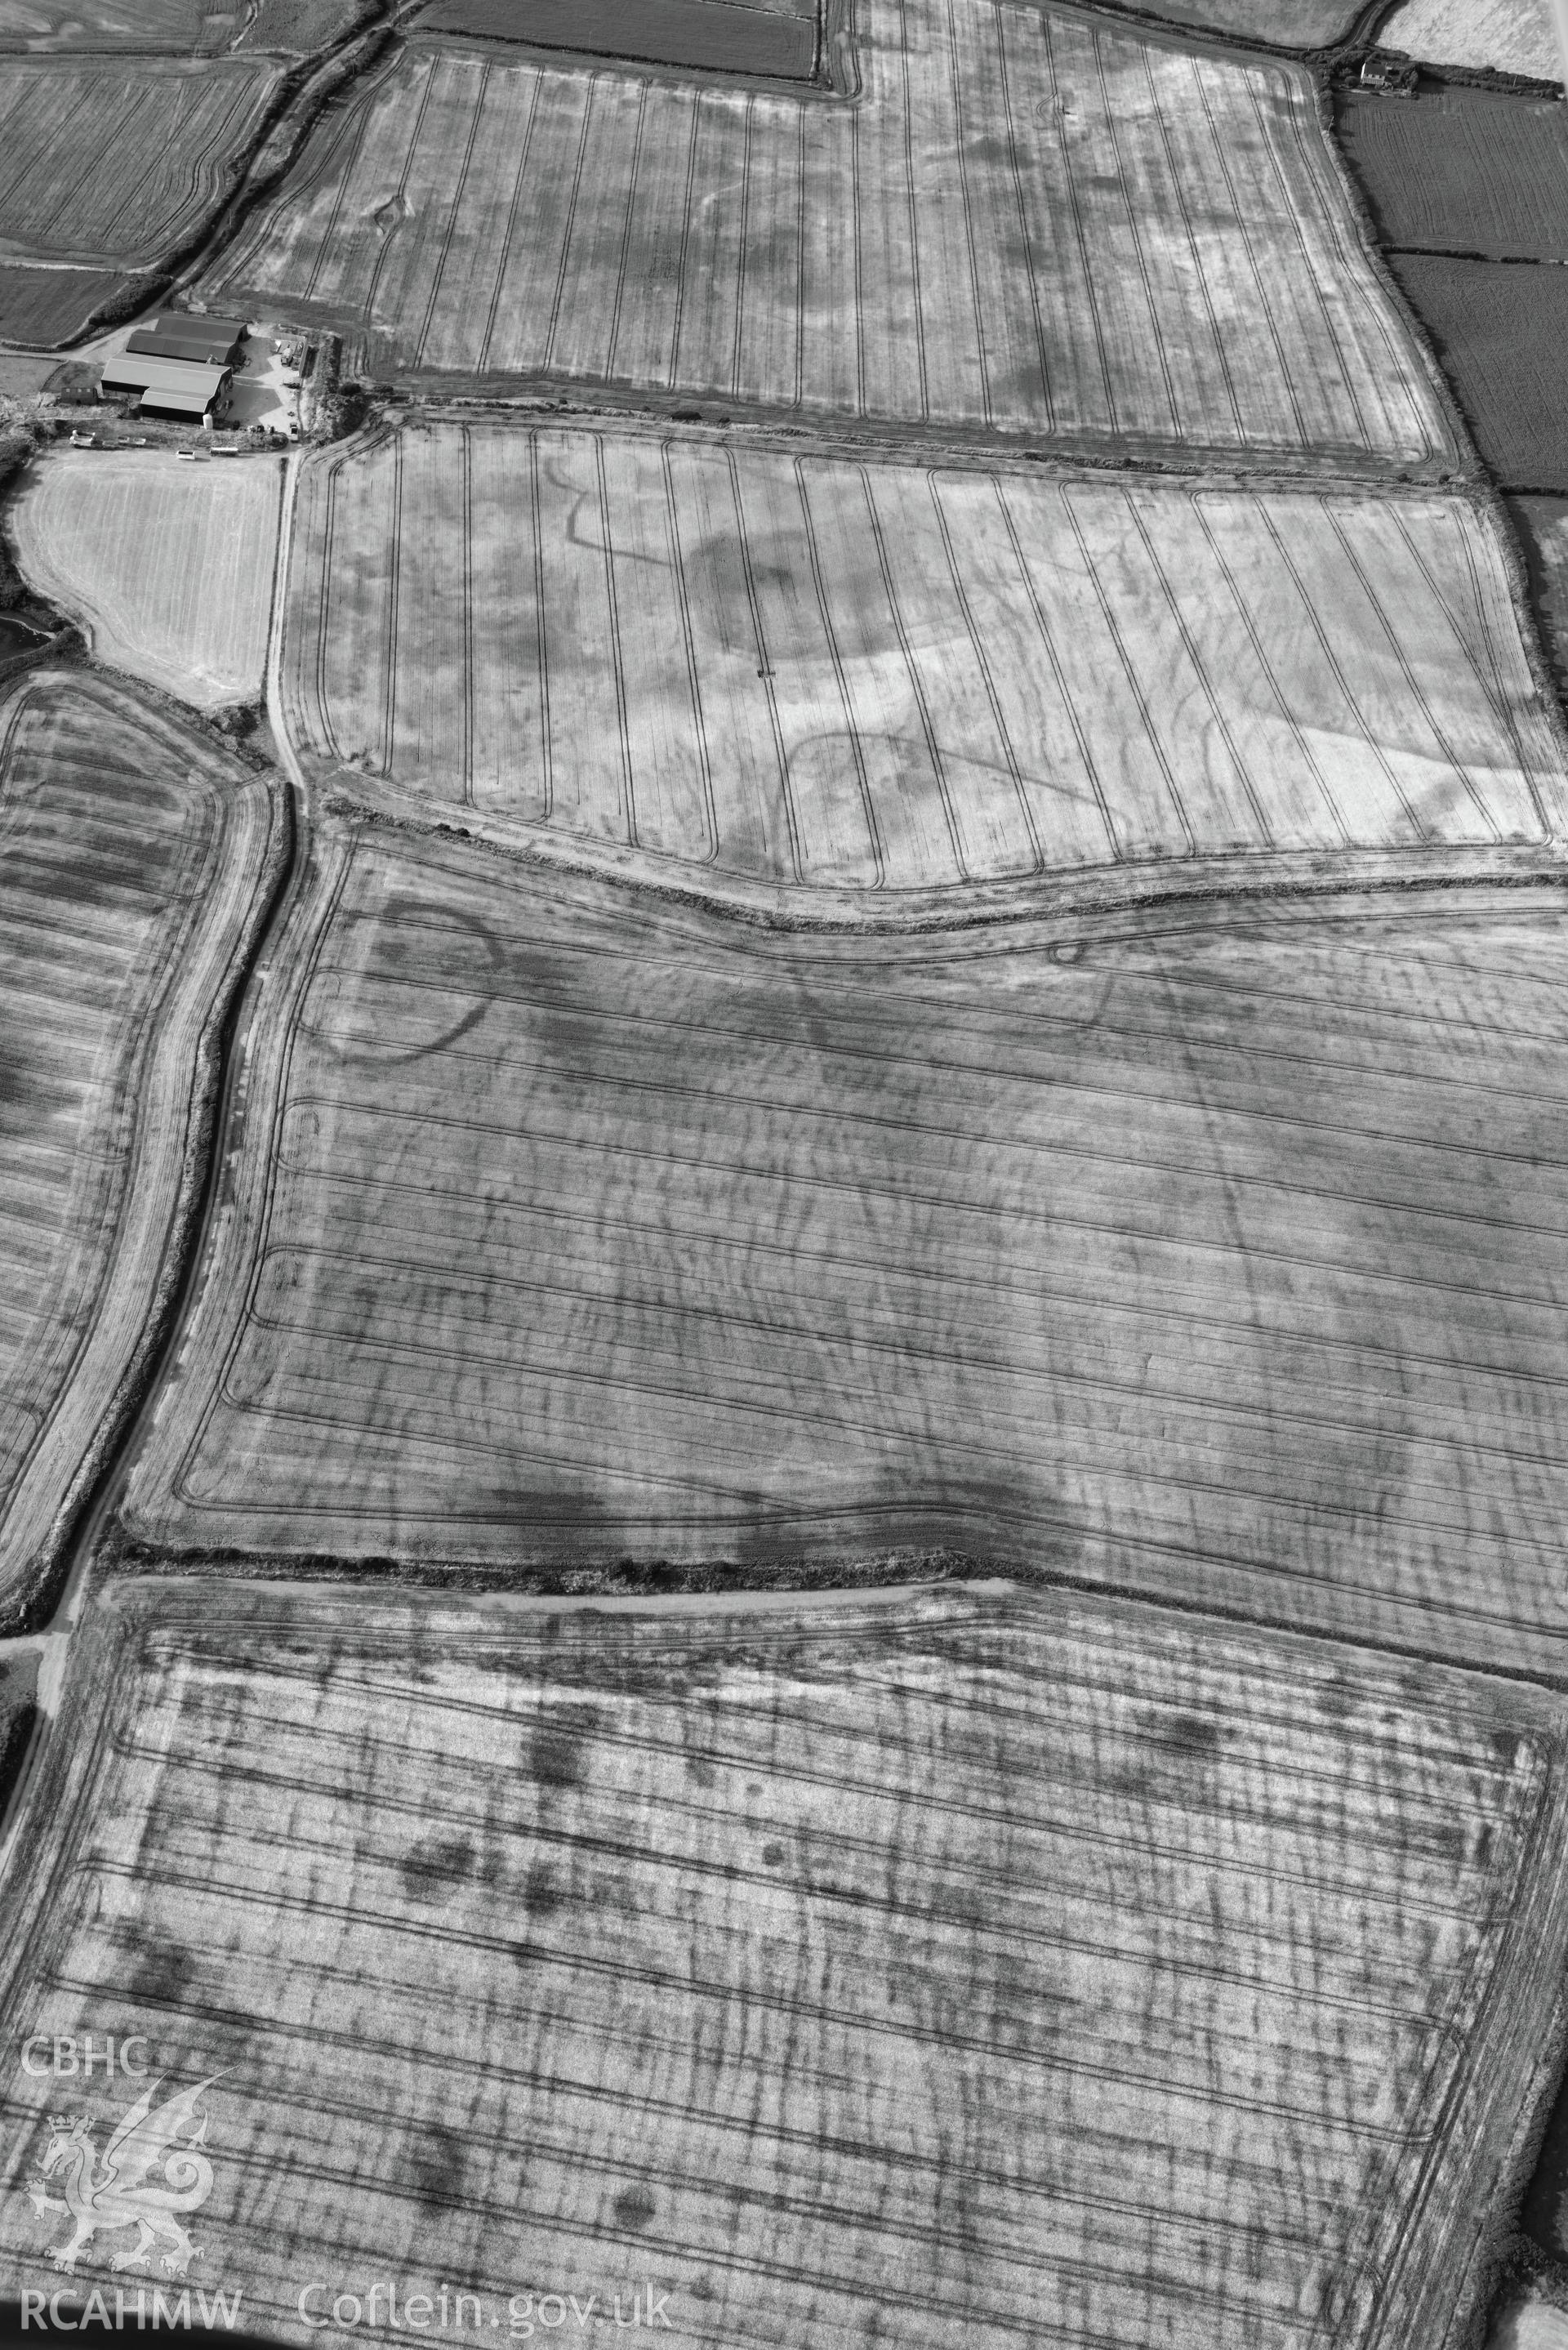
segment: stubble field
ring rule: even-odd
[[[273,817],[266,788],[197,737],[113,689],[82,677],[33,672],[0,705],[0,1622],[11,1624],[51,1563],[69,1509],[114,1433],[123,1395],[150,1343],[198,1140],[202,1088],[210,1083],[214,1009],[230,983],[272,843]]]
[[[282,461],[253,455],[225,463],[183,464],[167,450],[69,452],[36,461],[19,495],[8,505],[7,521],[24,575],[36,590],[87,626],[96,656],[205,710],[260,697],[265,660],[280,514]]]
[[[212,214],[226,192],[279,76],[279,66],[268,59],[231,58],[196,62],[161,58],[99,57],[79,60],[14,59],[5,64],[0,85],[0,252],[133,269],[155,265]]]
[[[549,2293],[610,2307],[656,2287],[671,2339],[734,2350],[892,2342],[920,2350],[1012,2339],[1240,2350],[1319,2334],[1346,2350],[1459,2349],[1486,2277],[1477,2214],[1501,2185],[1535,2095],[1565,1929],[1562,1702],[1538,1692],[1156,1610],[992,1587],[753,1609],[541,1615],[470,1600],[111,1584],[82,1626],[8,1923],[5,2036],[141,2033],[168,2093],[204,2079],[213,2193],[190,2225],[200,2252],[188,2282],[240,2291],[252,2324],[329,2349],[366,2335],[300,2322],[376,2283],[480,2294],[479,2325],[534,2324]],[[57,2285],[46,2254],[67,2224],[27,2210],[21,2191],[59,2091],[11,2067],[4,2083],[6,2286]],[[104,2114],[126,2101],[78,2084],[78,2102]]]
[[[987,473],[730,445],[714,437],[435,422],[314,457],[306,467],[294,535],[285,664],[284,720],[302,751],[446,804],[582,842],[699,865],[716,880],[898,890],[1205,853],[1542,839],[1563,826],[1562,759],[1526,658],[1494,524],[1453,496],[1388,498],[1053,479],[1019,466]]]
[[[1561,1535],[1568,1491],[1557,1287],[1568,1275],[1561,1202],[1563,917],[1552,890],[1348,898],[1333,909],[1250,903],[865,941],[769,933],[593,883],[546,879],[499,854],[327,818],[244,1045],[247,1112],[190,1320],[127,1492],[130,1532],[180,1553],[452,1561],[556,1575],[621,1560],[856,1562],[899,1548],[1006,1559],[1331,1631],[1540,1670],[1568,1660]]]
[[[1458,461],[1428,369],[1364,252],[1304,74],[1288,65],[1189,53],[1098,19],[958,0],[867,0],[858,22],[864,99],[734,91],[607,69],[576,72],[419,39],[317,128],[283,188],[202,283],[213,306],[280,303],[366,330],[372,373],[418,369],[479,379],[547,376],[859,416],[1151,442],[1319,452],[1397,462]]]

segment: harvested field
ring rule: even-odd
[[[1559,101],[1450,84],[1424,89],[1415,99],[1355,91],[1342,99],[1336,114],[1340,137],[1368,195],[1383,237],[1395,247],[1512,258],[1568,259],[1568,109]]]
[[[587,54],[711,70],[809,81],[813,77],[816,47],[815,10],[759,7],[751,0],[730,5],[728,0],[440,0],[421,13],[421,29],[502,39]]]
[[[1520,266],[1396,254],[1390,266],[1432,334],[1486,462],[1504,488],[1568,492],[1568,401],[1563,395],[1563,352],[1568,346],[1568,270],[1554,266]]]
[[[186,1552],[473,1562],[556,1573],[621,1560],[855,1561],[904,1546],[1047,1565],[1088,1580],[1535,1672],[1568,1668],[1568,1405],[1556,1299],[1568,1280],[1561,1175],[1568,921],[1555,889],[1347,898],[1332,908],[1253,902],[860,941],[764,931],[588,881],[550,880],[494,852],[326,818],[248,1043],[245,1144],[160,1415],[132,1470],[125,1518],[133,1534]]]
[[[542,2295],[593,2297],[607,2332],[612,2296],[657,2292],[670,2340],[720,2350],[1020,2341],[1244,2349],[1318,2330],[1340,2350],[1459,2350],[1488,2282],[1482,2238],[1541,2081],[1565,1940],[1563,1700],[1540,1691],[1147,1607],[992,1587],[753,1610],[532,1614],[473,1600],[120,1583],[99,1596],[74,1646],[59,1729],[29,1808],[5,1949],[5,2037],[143,2035],[164,2098],[202,2083],[213,2189],[190,2228],[199,2256],[184,2283],[234,2293],[258,2332],[332,2349],[368,2334],[301,2324],[389,2276],[479,2295],[472,2329],[538,2324]],[[26,2204],[60,2091],[12,2064],[5,2079],[5,2284],[55,2289],[47,2255],[70,2222]],[[73,2088],[100,2139],[135,2092],[99,2074]]]
[[[50,1564],[67,1516],[115,1431],[123,1399],[148,1348],[171,1267],[167,1253],[187,1195],[213,1043],[215,1008],[231,984],[272,841],[268,792],[210,743],[105,683],[80,675],[33,671],[0,707],[0,1000],[7,1005],[0,1071],[0,1617],[12,1623]]]
[[[204,709],[260,698],[265,660],[280,512],[282,461],[260,456],[193,467],[163,450],[63,452],[36,462],[7,517],[22,570],[32,586],[88,629],[96,656]]]
[[[95,313],[129,290],[134,280],[123,274],[68,266],[54,267],[8,266],[0,262],[0,336],[20,344],[51,349],[84,334]]]
[[[1562,83],[1563,66],[1551,0],[1406,0],[1379,28],[1380,44],[1427,62],[1498,70]]]
[[[611,70],[569,71],[418,39],[315,130],[296,169],[202,285],[214,307],[272,306],[369,330],[373,371],[590,380],[671,393],[715,393],[781,408],[1118,440],[1119,453],[1173,442],[1457,462],[1427,369],[1363,253],[1306,76],[1293,66],[1197,55],[1089,19],[964,0],[868,0],[858,17],[864,100],[690,86]]]
[[[415,426],[308,460],[296,515],[285,660],[285,722],[306,754],[493,817],[761,882],[911,889],[1068,867],[1211,852],[1538,838],[1562,816],[1563,763],[1524,651],[1494,525],[1448,494],[1389,498],[1060,481],[1021,467],[996,474],[725,445],[715,437],[445,423]]]
[[[365,12],[363,0],[230,0],[226,6],[213,7],[205,0],[0,0],[0,50],[52,53],[75,50],[168,53],[183,57],[216,57],[240,47],[252,54],[273,52],[306,57],[334,45]]]
[[[1568,498],[1525,498],[1509,502],[1511,513],[1527,547],[1537,612],[1542,619],[1547,642],[1560,677],[1568,681]]]
[[[137,268],[151,266],[185,241],[213,213],[233,182],[278,78],[279,68],[267,59],[232,58],[197,63],[168,59],[99,57],[78,61],[13,60],[0,78],[0,244],[13,255]]]

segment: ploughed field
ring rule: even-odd
[[[1048,477],[1029,467],[937,467],[722,442],[713,435],[466,425],[452,420],[397,430],[307,461],[294,529],[284,677],[285,725],[306,754],[499,824],[523,826],[597,851],[680,860],[722,880],[898,890],[1210,853],[1543,840],[1563,827],[1562,758],[1526,655],[1495,524],[1485,511],[1438,492],[1393,497]]]
[[[517,60],[501,51],[416,38],[314,130],[297,163],[202,283],[215,307],[270,306],[359,328],[372,373],[419,371],[483,380],[546,377],[758,402],[778,409],[1116,440],[1125,452],[1176,443],[1450,467],[1461,462],[1421,354],[1365,253],[1305,72],[1285,62],[1186,50],[1106,20],[973,0],[867,0],[856,21],[863,98],[740,89]]]
[[[75,267],[0,271],[0,293],[10,298],[0,313],[0,334],[11,339],[58,343],[79,330],[104,297],[104,273],[151,269],[192,238],[227,194],[275,88],[281,68],[267,57],[202,60],[100,56],[78,59],[10,59],[0,73],[0,255],[91,268],[90,296]]]
[[[52,1565],[70,1512],[119,1427],[123,1406],[147,1361],[198,1180],[217,1011],[229,990],[273,840],[267,789],[198,736],[117,689],[78,674],[31,672],[0,704],[0,999],[7,1008],[0,1045],[0,1621],[14,1620]]]
[[[363,2339],[370,2288],[399,2279],[399,2325],[431,2324],[439,2286],[472,2292],[466,2327],[548,2339],[570,2296],[679,2340],[714,2346],[1160,2342],[1234,2350],[1319,2330],[1344,2350],[1459,2349],[1489,2281],[1477,2216],[1510,2180],[1564,1955],[1563,1700],[1523,1687],[1161,1610],[996,1586],[761,1607],[534,1613],[493,1601],[114,1582],[90,1599],[24,1829],[5,1952],[5,2036],[142,2036],[161,2098],[198,2088],[213,2190],[186,2221],[196,2256],[181,2283],[241,2293],[244,2321],[288,2342]],[[61,2089],[13,2065],[5,2077],[5,2287],[49,2290],[70,2221],[25,2201]],[[135,2091],[99,2075],[71,2088],[101,2138]],[[360,2330],[301,2323],[300,2293],[314,2321],[355,2295]]]
[[[7,523],[23,572],[35,589],[85,624],[97,656],[204,709],[259,698],[265,660],[280,514],[282,463],[259,456],[202,465],[184,464],[165,450],[65,452],[36,462],[19,495],[8,505]]]
[[[1203,907],[862,941],[769,932],[593,882],[550,879],[501,853],[326,816],[243,1044],[244,1105],[192,1314],[127,1489],[129,1532],[182,1554],[453,1562],[552,1575],[636,1559],[771,1564],[945,1549],[1480,1661],[1545,1671],[1568,1659],[1563,1555],[1565,1398],[1555,1292],[1563,1279],[1563,913],[1550,889]]]

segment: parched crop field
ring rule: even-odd
[[[474,2296],[466,2328],[555,2326],[569,2295],[628,2326],[634,2289],[649,2328],[714,2350],[1159,2342],[1226,2350],[1318,2335],[1342,2350],[1459,2350],[1487,2278],[1480,2210],[1508,2179],[1550,2026],[1565,1929],[1563,1700],[1522,1688],[1154,1609],[991,1587],[826,1604],[541,1614],[470,1599],[111,1583],[78,1636],[58,1730],[27,1819],[5,1953],[5,2037],[141,2034],[168,2094],[203,2083],[213,2193],[192,2220],[193,2285],[239,2289],[249,2321],[284,2342],[365,2339],[325,2322],[335,2293],[459,2283]],[[22,2201],[59,2088],[11,2067],[4,2079],[6,2286],[59,2285],[47,2255],[69,2225]],[[116,2110],[100,2081],[74,2088],[89,2114]]]
[[[185,1198],[198,1162],[203,1089],[211,1086],[214,1014],[232,982],[275,838],[268,789],[203,741],[109,685],[79,676],[33,672],[0,703],[0,1621],[13,1619],[53,1559],[65,1516],[111,1438],[129,1383],[146,1357]]]
[[[245,1139],[159,1413],[131,1470],[125,1516],[135,1536],[183,1552],[475,1563],[551,1574],[626,1558],[773,1563],[945,1549],[1496,1664],[1568,1664],[1562,1552],[1568,1404],[1554,1294],[1568,1274],[1562,1190],[1564,913],[1552,889],[1214,906],[864,941],[764,931],[593,882],[549,879],[497,853],[326,817],[244,1044]]]
[[[233,58],[198,61],[107,56],[78,59],[10,59],[0,73],[0,251],[12,255],[137,268],[151,266],[185,240],[213,213],[231,184],[275,86],[280,68],[270,58]]]
[[[911,889],[1092,864],[1247,850],[1541,840],[1563,829],[1563,759],[1527,660],[1494,523],[1484,511],[1441,493],[1395,498],[1048,478],[1034,471],[922,466],[722,442],[718,437],[436,422],[314,456],[306,466],[293,540],[284,710],[295,743],[316,758],[518,824],[770,883]]]
[[[867,0],[857,17],[864,98],[754,92],[510,60],[504,54],[417,38],[317,130],[281,189],[202,283],[214,307],[275,304],[364,330],[374,372],[421,370],[483,380],[545,377],[748,400],[784,410],[1079,436],[1456,466],[1460,461],[1425,360],[1364,251],[1305,73],[1287,63],[1194,52],[1065,10],[1025,10],[980,0]]]
[[[258,698],[265,660],[280,514],[282,463],[258,455],[225,464],[186,465],[164,450],[62,452],[36,463],[6,516],[23,572],[35,588],[85,624],[99,659],[147,680],[202,709]]]

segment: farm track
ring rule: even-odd
[[[943,468],[687,432],[435,421],[414,422],[306,463],[288,590],[281,721],[301,754],[353,789],[369,776],[483,827],[684,868],[689,887],[911,891],[1200,857],[1555,842],[1563,833],[1562,751],[1526,655],[1496,522],[1459,498],[1044,477],[1028,467]],[[593,722],[607,683],[618,723]]]
[[[652,2273],[686,2339],[715,2345],[862,2343],[871,2324],[914,2346],[1035,2334],[1082,2346],[1163,2337],[1240,2344],[1319,2310],[1344,2350],[1460,2345],[1487,2276],[1473,2214],[1510,2174],[1563,1939],[1562,1701],[1440,1669],[1412,1677],[1357,1651],[1060,1594],[892,1594],[870,1604],[529,1616],[488,1602],[112,1583],[84,1615],[6,1927],[5,2030],[176,2033],[192,2078],[214,2072],[218,2182],[202,2221],[265,2330],[303,2341],[296,2296],[350,2241],[366,2273],[459,2278],[499,2308],[516,2291],[610,2291]],[[5,2186],[13,2188],[46,2088],[17,2071],[5,2084]],[[13,2288],[47,2278],[43,2230],[2,2256]],[[1167,2046],[1150,2074],[1149,2014],[1170,2011]]]
[[[868,0],[859,27],[865,96],[857,101],[695,88],[608,68],[576,72],[417,38],[315,131],[280,192],[202,280],[212,301],[271,300],[363,332],[395,372],[510,381],[535,377],[744,401],[812,417],[857,416],[1078,439],[1123,435],[1151,448],[1223,445],[1254,462],[1309,451],[1393,465],[1451,468],[1459,459],[1430,372],[1361,250],[1305,74],[1284,63],[1191,52],[1066,12],[1033,15],[957,0],[943,11]],[[1195,318],[1190,287],[1207,278],[1211,296]]]
[[[10,961],[6,999],[29,1015],[7,1055],[0,1335],[6,1357],[6,1409],[0,1459],[0,1611],[14,1624],[57,1574],[86,1496],[112,1459],[156,1350],[171,1285],[178,1279],[210,1128],[214,1034],[275,841],[269,793],[205,743],[117,688],[77,675],[32,671],[6,696],[4,811],[8,837],[0,952]]]

